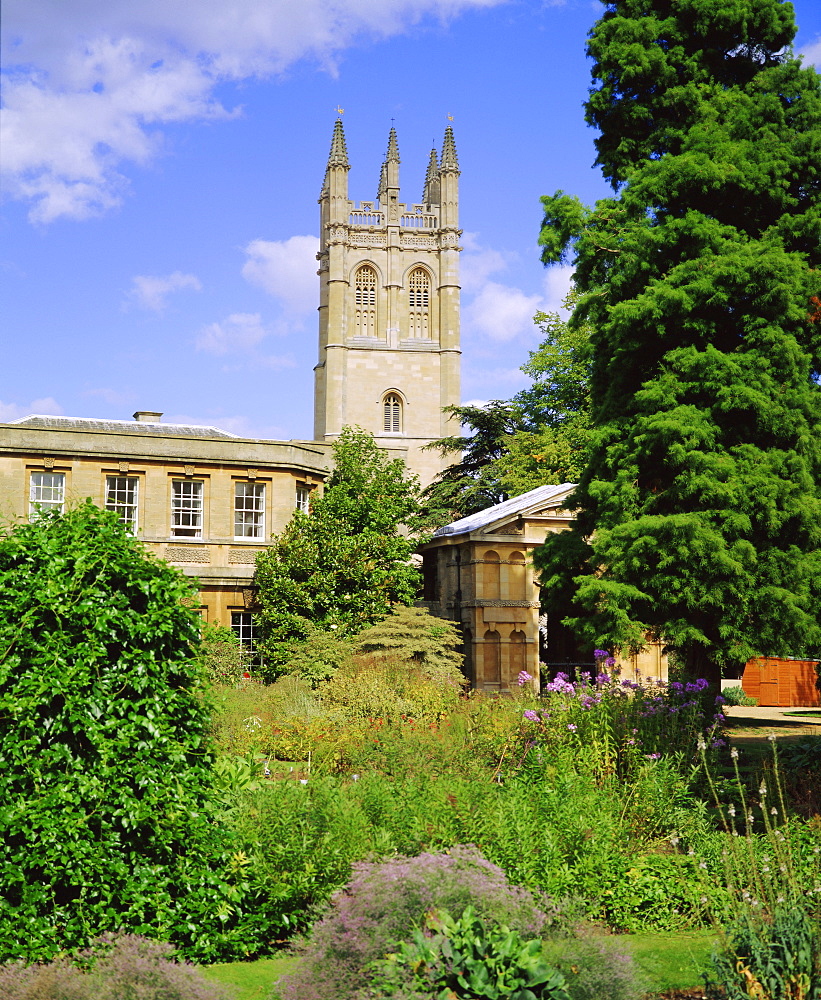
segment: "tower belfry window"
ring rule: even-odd
[[[399,433],[402,429],[402,402],[399,396],[394,393],[386,395],[383,401],[383,431],[387,433]]]
[[[376,337],[376,296],[377,276],[374,268],[368,265],[364,265],[357,270],[354,282],[355,316],[355,335],[359,337]]]
[[[409,315],[409,337],[415,339],[430,339],[429,328],[430,280],[428,273],[422,268],[415,268],[409,276],[408,289]]]

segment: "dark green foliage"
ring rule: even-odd
[[[534,320],[544,338],[522,369],[534,382],[508,402],[492,401],[483,407],[469,406],[448,408],[471,433],[446,438],[427,447],[436,448],[443,454],[460,454],[461,460],[448,467],[424,493],[428,522],[437,527],[543,485],[577,481],[586,462],[590,419],[590,331],[583,323],[570,328],[557,313],[537,313]],[[577,298],[572,294],[564,305],[572,304]]]
[[[444,408],[446,412],[458,418],[463,428],[467,427],[472,433],[446,437],[425,447],[439,451],[442,456],[459,455],[459,460],[446,468],[423,493],[424,507],[423,524],[427,526],[437,527],[499,503],[508,498],[494,463],[507,451],[506,441],[508,436],[523,428],[523,417],[514,403],[494,400],[483,406],[452,406]]]
[[[218,829],[206,820],[211,758],[207,740],[208,716],[201,689],[201,671],[194,654],[199,638],[199,617],[191,608],[193,593],[190,583],[167,565],[147,556],[138,541],[127,534],[114,516],[86,503],[62,516],[47,514],[0,537],[0,955],[41,960],[85,945],[100,932],[121,928],[173,939],[196,953],[218,952],[230,935],[228,914],[237,891],[223,866]]]
[[[651,157],[681,152],[688,138],[687,128],[693,108],[701,102],[705,88],[746,86],[764,69],[780,65],[795,34],[793,5],[779,0],[724,0],[720,3],[706,3],[701,0],[612,0],[591,33],[587,53],[595,60],[592,72],[595,84],[586,107],[586,120],[600,131],[597,162],[614,185],[625,181],[636,164]],[[580,217],[579,209],[574,206],[573,222]]]
[[[360,429],[344,428],[334,447],[334,469],[322,496],[312,501],[310,514],[296,511],[285,530],[258,559],[255,579],[259,589],[260,610],[256,618],[269,672],[281,674],[296,646],[317,628],[326,630],[336,625],[341,634],[351,634],[389,614],[392,604],[412,604],[419,587],[420,575],[409,561],[416,543],[400,532],[400,526],[409,522],[418,511],[418,484],[400,460],[391,460],[376,446],[372,435]]]
[[[752,996],[765,1000],[821,1000],[821,926],[800,907],[784,905],[765,919],[748,908],[743,909],[728,931],[726,945],[713,956],[711,973],[706,976],[707,995],[718,1000],[747,1000]]]
[[[582,297],[570,325],[587,322],[592,330],[592,432],[589,462],[573,498],[581,510],[573,531],[551,538],[537,558],[552,612],[568,621],[590,644],[640,646],[646,634],[661,636],[689,670],[699,676],[762,654],[801,655],[821,645],[821,310],[821,88],[818,75],[780,51],[793,35],[792,7],[777,0],[737,0],[724,4],[617,1],[593,30],[590,46],[601,85],[588,102],[589,119],[603,129],[598,152],[608,175],[623,184],[620,196],[600,202],[578,227],[579,209],[561,193],[545,201],[546,261],[557,259],[556,243],[577,232],[575,278]]]

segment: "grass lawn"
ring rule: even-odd
[[[702,985],[701,972],[707,968],[712,950],[718,938],[712,929],[703,930],[672,933],[647,932],[625,935],[617,939],[619,944],[632,953],[646,980],[648,990],[652,993],[676,988],[685,989]]]
[[[296,964],[297,960],[291,957],[262,958],[256,961],[219,964],[200,968],[203,976],[228,988],[232,1000],[272,1000],[274,985],[279,978],[291,970]]]
[[[700,974],[707,964],[716,939],[715,931],[701,930],[675,933],[646,932],[621,936],[617,940],[619,945],[632,953],[646,981],[646,987],[651,994],[675,988],[683,989],[700,986],[702,982]],[[232,963],[203,967],[201,971],[209,979],[228,987],[234,1000],[271,1000],[273,987],[277,980],[293,968],[297,960],[290,957],[261,959],[253,962]]]

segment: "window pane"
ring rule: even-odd
[[[295,508],[309,514],[310,496],[310,489],[306,486],[298,485],[296,489]]]
[[[110,476],[106,478],[106,487],[105,508],[117,514],[121,522],[133,533],[137,532],[138,477]]]
[[[240,642],[245,649],[252,651],[254,647],[254,628],[253,615],[248,612],[231,612],[231,626]]]
[[[203,482],[187,481],[174,481],[172,499],[172,535],[176,537],[202,537],[203,488]]]
[[[47,510],[56,510],[62,513],[64,508],[65,486],[65,475],[61,473],[31,473],[30,484],[30,495],[29,518],[34,519],[40,513]]]
[[[235,483],[234,530],[235,538],[243,538],[247,537],[260,538],[264,536],[264,485],[251,483]]]

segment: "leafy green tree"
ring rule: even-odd
[[[559,314],[539,312],[534,318],[543,336],[541,344],[521,370],[533,380],[532,385],[517,394],[512,401],[520,412],[523,426],[507,437],[505,451],[494,463],[499,479],[511,497],[543,485],[577,482],[586,464],[590,425],[590,329],[586,324],[568,325]],[[571,292],[564,304],[566,308],[572,307],[578,298]]]
[[[442,439],[426,447],[437,449],[442,455],[459,454],[460,460],[449,466],[425,492],[426,514],[435,527],[486,508],[541,485],[576,481],[585,464],[589,427],[590,338],[586,324],[571,327],[556,313],[538,312],[534,318],[543,338],[538,348],[521,368],[534,382],[508,401],[493,400],[483,407],[471,406],[449,407],[447,411],[458,417],[469,433]],[[571,293],[565,305],[572,304],[576,298]]]
[[[646,633],[662,637],[693,672],[717,677],[719,668],[764,653],[795,654],[821,646],[821,389],[821,82],[785,50],[794,35],[791,5],[777,0],[736,0],[720,5],[694,0],[613,0],[590,36],[595,86],[587,105],[588,121],[600,127],[599,162],[620,193],[588,209],[562,192],[546,199],[541,242],[548,265],[575,250],[575,279],[582,296],[570,324],[589,323],[592,347],[592,430],[590,458],[574,497],[581,512],[572,531],[549,539],[537,558],[552,612],[567,619],[593,645],[641,646]]]
[[[296,645],[320,629],[338,629],[341,635],[349,635],[389,614],[393,604],[412,604],[419,588],[420,574],[410,561],[416,542],[401,530],[418,512],[419,485],[401,460],[389,460],[367,431],[345,427],[333,447],[334,468],[322,496],[312,500],[310,513],[296,511],[285,530],[257,560],[255,579],[261,607],[257,617],[266,664],[272,672],[281,673]]]
[[[208,709],[203,698],[202,671],[196,657],[200,623],[190,582],[166,564],[149,556],[113,515],[86,503],[62,515],[47,513],[0,536],[0,952],[9,959],[46,960],[60,951],[81,948],[100,933],[121,929],[171,940],[204,960],[240,950],[234,939],[240,892],[228,870],[220,828],[208,819],[211,785]]]
[[[458,455],[460,459],[447,467],[423,493],[424,512],[423,524],[437,527],[494,505],[508,498],[508,494],[501,482],[495,463],[507,452],[507,438],[523,427],[522,416],[514,402],[494,400],[482,406],[446,406],[445,412],[457,417],[463,427],[471,433],[450,436],[429,444],[426,448],[439,451],[442,456]]]

